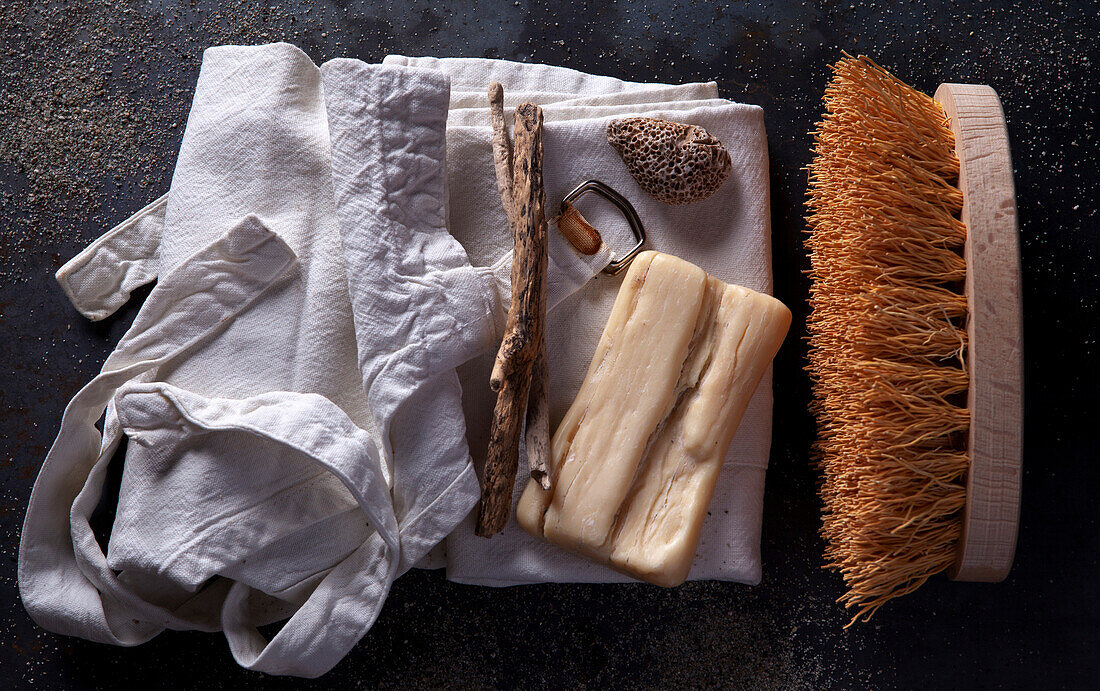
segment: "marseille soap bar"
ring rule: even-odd
[[[754,390],[784,338],[792,318],[788,309],[775,298],[718,280],[688,262],[668,254],[644,252],[634,260],[623,283],[579,393],[554,434],[551,446],[550,491],[533,481],[527,485],[516,510],[519,523],[529,533],[639,579],[663,586],[675,586],[686,580],[698,544],[701,526],[726,452]]]

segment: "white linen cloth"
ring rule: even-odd
[[[469,513],[478,494],[466,436],[465,407],[475,453],[483,454],[490,398],[487,363],[503,328],[510,243],[495,187],[484,94],[489,77],[503,80],[510,104],[528,96],[545,98],[548,205],[579,180],[597,176],[629,195],[646,220],[655,248],[675,252],[722,277],[759,289],[768,289],[766,152],[759,109],[714,100],[714,85],[636,85],[555,68],[490,61],[388,59],[384,66],[339,59],[318,68],[292,45],[221,47],[206,52],[170,192],[99,239],[57,272],[62,288],[84,315],[99,320],[114,312],[138,285],[159,281],[100,374],[71,400],[33,491],[20,543],[19,580],[23,602],[35,620],[49,630],[121,645],[138,645],[165,629],[224,630],[234,656],[243,666],[271,673],[319,676],[336,664],[373,624],[394,578],[418,562]],[[706,126],[730,147],[736,173],[720,194],[725,205],[671,212],[641,195],[601,137],[607,116],[632,113],[669,115]],[[552,401],[556,422],[576,389],[617,288],[615,279],[588,280],[609,260],[611,248],[583,258],[552,232],[550,283]],[[712,532],[730,545],[703,544],[697,576],[753,581],[758,575],[759,508],[770,423],[766,384],[746,415],[718,496],[732,516]],[[476,540],[464,525],[440,552],[451,579],[497,584],[559,580],[622,580],[618,575],[574,559],[513,529],[492,541]],[[101,495],[108,462],[128,437],[117,514],[105,550],[88,523]],[[615,249],[632,244],[604,209],[585,210]],[[269,642],[256,627],[290,617]]]
[[[508,107],[530,99],[544,108],[544,180],[548,213],[556,213],[561,199],[579,182],[596,177],[629,198],[646,226],[649,248],[681,256],[721,279],[762,292],[772,293],[767,148],[762,108],[719,99],[715,83],[664,85],[633,83],[557,67],[472,58],[414,58],[389,55],[383,64],[438,70],[451,78],[451,108],[448,124],[448,162],[490,157],[486,84],[501,81]],[[764,482],[771,441],[771,373],[769,369],[748,407],[726,457],[689,580],[716,579],[756,584],[761,578],[760,539]],[[704,127],[730,150],[733,175],[711,198],[679,208],[659,203],[639,188],[606,140],[605,127],[611,119],[638,115],[661,117]],[[494,586],[546,582],[626,582],[630,578],[529,536],[512,520],[501,535],[488,540],[474,536],[472,514],[447,538],[436,562],[445,564],[449,580]],[[552,429],[559,422],[578,391],[622,280],[602,275],[550,311],[547,328]],[[496,228],[504,224],[492,179],[469,175],[463,166],[449,165],[449,229],[465,246],[475,264],[504,253],[510,238],[486,231],[484,208],[497,210]],[[477,466],[483,462],[494,399],[487,385],[493,358],[492,351],[459,368],[470,446]],[[577,206],[620,253],[635,244],[617,210],[593,197],[582,197]],[[521,471],[513,500],[517,502],[525,482]]]
[[[169,194],[103,237],[60,270],[57,278],[82,313],[100,319],[122,304],[134,286],[158,278],[158,283],[100,374],[72,400],[34,487],[21,539],[19,577],[22,599],[34,619],[50,630],[127,646],[145,641],[165,628],[223,630],[239,663],[266,672],[316,676],[332,667],[371,626],[399,569],[405,541],[437,541],[467,509],[475,478],[466,468],[437,469],[455,490],[417,503],[446,505],[432,535],[407,535],[410,506],[397,511],[390,488],[397,478],[396,464],[383,454],[377,425],[357,367],[356,341],[333,199],[328,135],[319,70],[303,53],[286,45],[260,48],[225,47],[207,50]],[[116,516],[105,552],[87,523],[102,491],[104,471],[123,436],[129,437]],[[256,626],[291,617],[269,642]],[[107,408],[102,437],[93,425]]]
[[[223,630],[241,665],[272,673],[318,676],[339,661],[373,624],[393,580],[442,539],[476,502],[479,487],[466,450],[455,365],[491,346],[502,314],[500,287],[508,258],[491,268],[474,269],[444,227],[444,147],[448,97],[447,77],[435,71],[333,63],[321,70],[292,45],[221,47],[206,52],[170,192],[96,241],[57,273],[63,290],[86,317],[100,320],[115,311],[138,285],[159,281],[99,376],[73,398],[32,493],[21,541],[18,574],[23,601],[34,619],[50,630],[122,645],[139,644],[165,628]],[[117,511],[105,551],[94,536],[88,521],[102,493],[106,468],[125,435],[128,439]],[[561,299],[606,264],[608,252],[586,259],[557,247],[552,299]],[[289,618],[269,642],[256,626]]]

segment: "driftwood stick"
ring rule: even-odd
[[[519,438],[527,405],[533,367],[542,345],[546,287],[547,240],[542,173],[542,110],[534,104],[524,103],[516,109],[514,126],[513,195],[516,222],[513,229],[514,248],[511,272],[511,301],[504,336],[497,357],[493,375],[498,395],[493,417],[476,529],[478,536],[489,537],[501,531],[508,519],[518,462]]]
[[[490,108],[490,119],[492,127],[492,142],[494,165],[498,189],[505,214],[514,238],[516,220],[515,215],[513,193],[513,148],[508,132],[503,107],[503,89],[500,82],[492,82],[489,86],[488,93]]]
[[[548,384],[548,372],[544,334],[533,368],[531,386],[528,397],[525,427],[525,446],[530,474],[545,489],[551,489],[548,468],[550,449]],[[503,86],[498,82],[492,82],[488,88],[494,164],[498,190],[511,233],[515,236],[516,219],[513,195],[512,145],[507,130],[503,106]]]

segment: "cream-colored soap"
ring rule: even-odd
[[[580,391],[551,439],[551,490],[543,490],[536,481],[529,482],[516,509],[520,526],[534,535],[638,578],[661,586],[680,585],[688,575],[723,459],[753,392],[783,340],[792,319],[788,308],[772,297],[715,279],[694,265],[671,255],[645,251],[634,260],[624,281]]]

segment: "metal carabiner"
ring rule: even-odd
[[[580,184],[567,194],[561,202],[561,214],[565,213],[572,202],[586,193],[593,193],[612,203],[621,212],[637,242],[633,248],[619,259],[613,259],[601,272],[612,276],[621,273],[642,250],[646,240],[646,234],[639,216],[628,200],[608,185],[597,180],[588,180]]]

